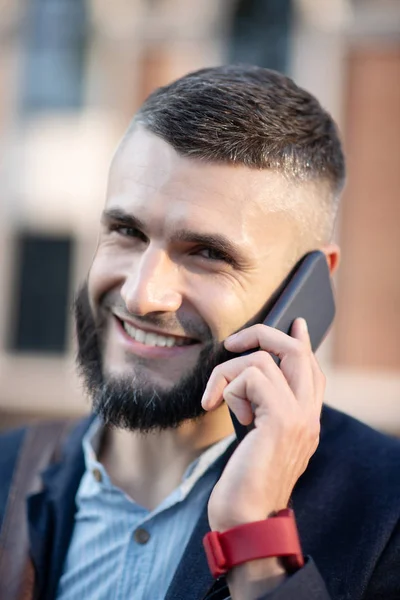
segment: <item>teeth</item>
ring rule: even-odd
[[[145,336],[144,344],[150,346],[156,346],[158,341],[157,338],[160,337],[153,333],[147,333]]]
[[[181,346],[185,344],[185,341],[181,339],[179,340],[171,336],[164,336],[153,333],[148,333],[140,329],[134,327],[123,321],[123,326],[128,335],[137,341],[144,344],[148,346],[168,347],[177,346]]]
[[[125,328],[128,334],[139,342],[144,343],[146,337],[146,333],[143,331],[139,329],[137,329],[126,324],[125,323]]]

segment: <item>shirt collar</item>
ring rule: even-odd
[[[93,461],[97,461],[97,456],[100,448],[100,444],[101,438],[103,431],[103,424],[101,419],[97,416],[93,421],[87,431],[83,438],[82,443],[83,450],[85,461],[87,471],[92,465]]]
[[[190,492],[199,479],[212,467],[220,456],[222,456],[229,446],[235,439],[235,434],[231,434],[209,447],[187,467],[179,487],[179,500],[183,500]],[[104,428],[101,418],[96,416],[83,438],[82,442],[86,471],[93,473],[100,471],[102,476],[103,483],[108,487],[114,487],[105,470],[102,464],[98,461],[97,457]]]

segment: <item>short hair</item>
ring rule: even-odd
[[[170,144],[181,155],[219,163],[241,164],[251,168],[275,170],[294,180],[315,180],[327,182],[330,188],[332,201],[330,211],[333,221],[339,196],[345,181],[345,161],[337,128],[332,118],[314,96],[298,86],[288,76],[262,67],[241,65],[230,65],[198,70],[154,91],[139,109],[128,132],[138,123]]]

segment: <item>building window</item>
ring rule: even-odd
[[[84,83],[85,49],[87,36],[87,18],[84,0],[29,0],[24,34],[25,48],[25,67],[23,71],[22,92],[22,109],[25,114],[45,110],[79,109],[83,103]]]
[[[289,58],[290,36],[293,6],[293,0],[239,0],[234,14],[232,34],[230,42],[230,62],[238,62],[256,65],[287,73]]]
[[[64,353],[67,347],[67,332],[71,279],[70,275],[73,244],[71,237],[60,237],[22,233],[17,240],[17,256],[16,275],[12,309],[13,314],[9,348],[17,352],[41,352]]]

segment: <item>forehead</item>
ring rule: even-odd
[[[277,219],[287,220],[284,208],[289,196],[294,196],[294,185],[280,174],[271,171],[250,169],[242,165],[218,164],[181,156],[166,142],[139,126],[125,141],[117,152],[110,170],[107,200],[107,208],[121,208],[138,216],[143,220],[162,221],[164,226],[184,226],[195,223],[199,229],[213,227],[231,229],[233,235],[245,237],[261,229],[265,232],[276,225]]]

